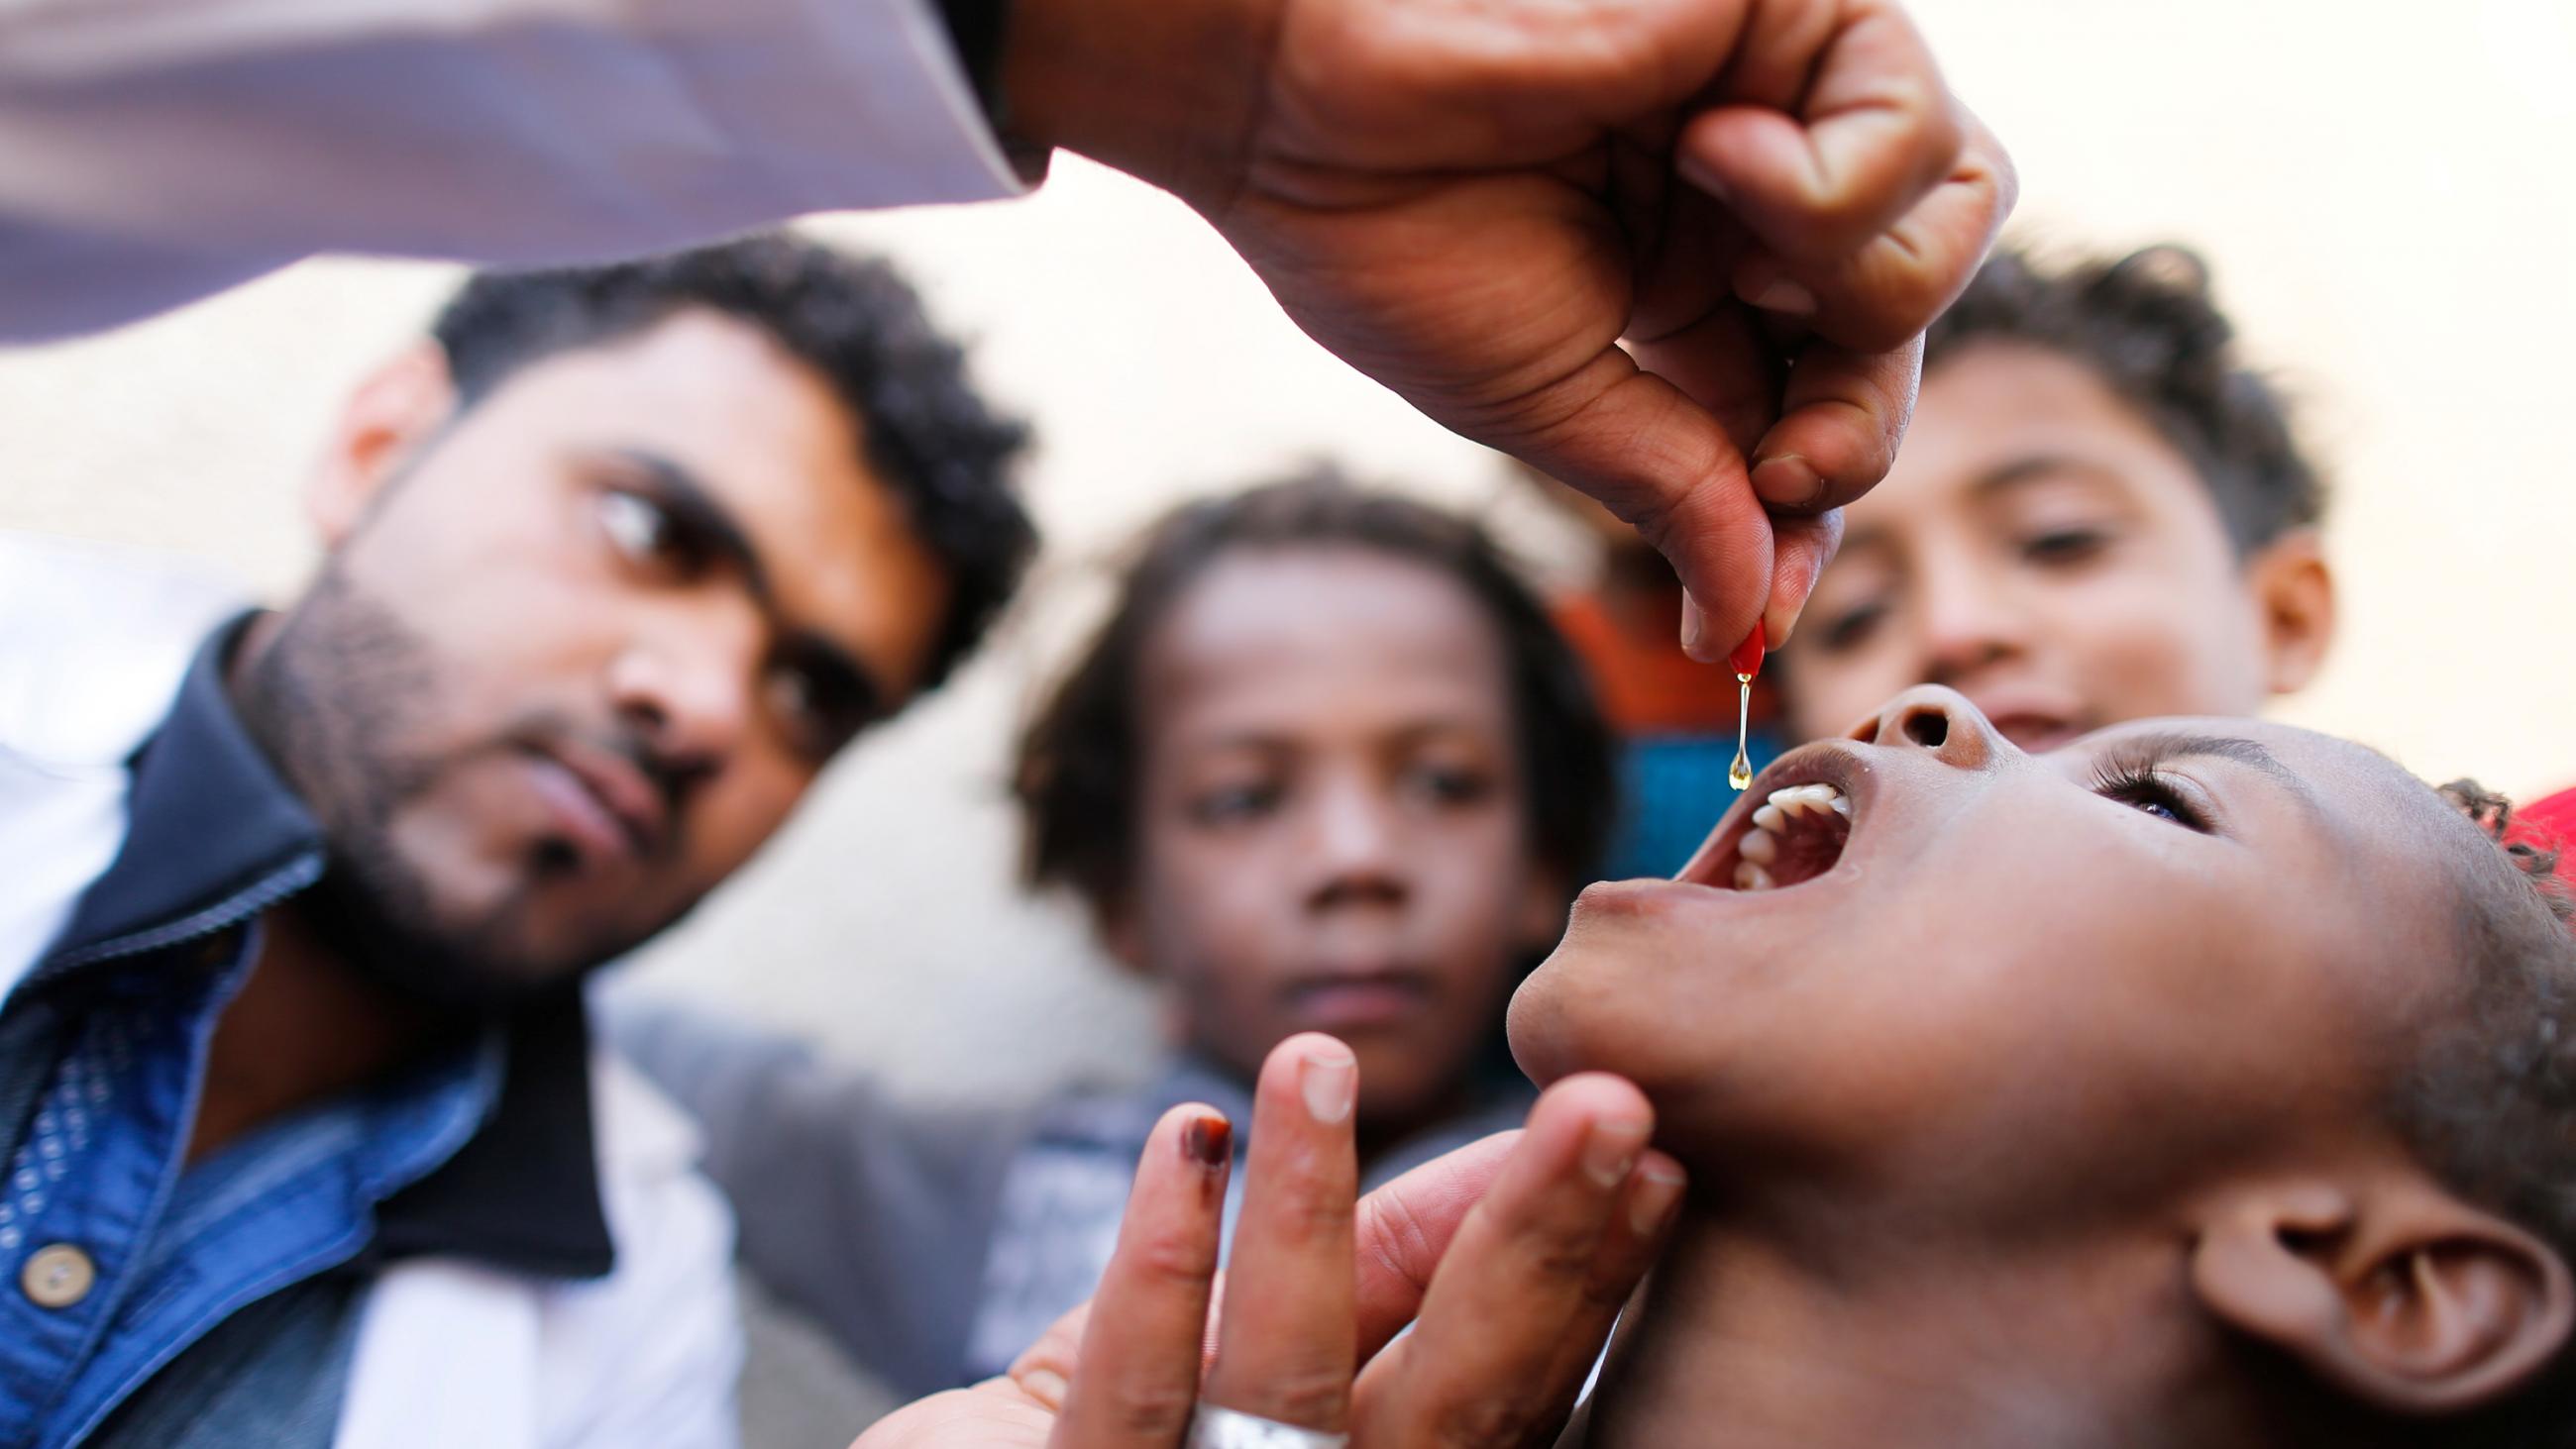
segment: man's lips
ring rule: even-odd
[[[666,804],[642,771],[618,754],[568,740],[557,740],[531,753],[535,786],[557,824],[585,858],[603,862],[625,857],[648,859],[659,850],[669,828]]]

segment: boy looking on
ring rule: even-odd
[[[2159,715],[2255,715],[2269,696],[2298,690],[2313,677],[2334,634],[2334,587],[2318,536],[2326,488],[2295,437],[2278,390],[2237,359],[2231,324],[2212,301],[2203,264],[2180,248],[2159,247],[2055,270],[2009,250],[1994,257],[1928,335],[1925,381],[1905,446],[1884,485],[1847,512],[1848,533],[1796,635],[1779,650],[1775,672],[1791,739],[1822,738],[1909,684],[1938,683],[1961,690],[2021,747],[2041,750],[2116,721]]]

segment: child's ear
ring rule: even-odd
[[[408,460],[452,415],[456,392],[443,350],[426,338],[372,371],[343,405],[306,496],[308,516],[326,549],[336,548],[348,538],[382,490]]]
[[[2337,626],[2334,578],[2324,556],[2321,535],[2313,528],[2294,529],[2259,549],[2248,562],[2247,577],[2264,633],[2268,690],[2282,695],[2303,688],[2318,673]]]
[[[2565,1347],[2576,1308],[2568,1266],[2555,1250],[2518,1226],[2459,1199],[2411,1171],[2357,1185],[2311,1180],[2256,1189],[2228,1203],[2203,1229],[2191,1262],[2191,1285],[2204,1306],[2233,1329],[2287,1354],[2347,1397],[2380,1411],[2416,1415],[2456,1413],[2496,1401],[2522,1385]]]

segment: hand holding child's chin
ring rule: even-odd
[[[1337,1040],[1307,1033],[1276,1047],[1260,1073],[1240,1220],[1223,1283],[1215,1270],[1230,1158],[1230,1125],[1210,1108],[1189,1104],[1168,1112],[1148,1140],[1112,1261],[1094,1298],[1061,1320],[1001,1378],[915,1404],[873,1427],[853,1449],[1044,1445],[1059,1449],[1179,1449],[1200,1403],[1391,1449],[1434,1442],[1469,1449],[1521,1449],[1555,1441],[1620,1309],[1657,1251],[1679,1208],[1684,1180],[1677,1164],[1647,1147],[1654,1115],[1633,1085],[1598,1073],[1560,1081],[1539,1099],[1525,1129],[1460,1148],[1357,1200],[1355,1059]]]

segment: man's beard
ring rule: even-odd
[[[393,837],[400,809],[434,788],[449,766],[470,755],[509,747],[507,733],[478,748],[431,756],[404,749],[403,738],[447,697],[434,649],[390,610],[362,593],[334,559],[240,676],[235,698],[245,726],[320,823],[326,838],[326,868],[320,881],[294,903],[330,950],[364,978],[441,1012],[486,1013],[569,988],[586,972],[638,945],[670,922],[592,943],[572,959],[539,959],[525,946],[530,892],[548,869],[569,864],[532,848],[527,870],[507,897],[469,921],[444,917],[424,876],[405,859]]]

